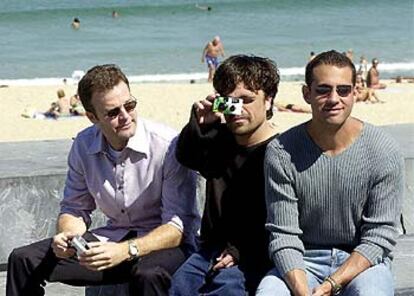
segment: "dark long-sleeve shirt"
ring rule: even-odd
[[[249,282],[249,274],[253,273],[257,278],[262,277],[272,265],[268,255],[269,233],[265,230],[266,214],[264,191],[264,182],[263,163],[266,146],[272,137],[263,142],[251,147],[244,147],[237,144],[233,135],[224,124],[216,123],[202,129],[197,123],[195,114],[193,112],[190,121],[184,128],[180,135],[177,147],[177,159],[184,165],[199,172],[207,179],[206,190],[206,203],[201,225],[201,248],[210,248],[225,250],[233,256]]]

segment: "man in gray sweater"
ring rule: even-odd
[[[303,97],[312,109],[312,120],[287,131],[268,145],[265,157],[265,179],[268,220],[266,227],[271,233],[269,252],[275,266],[262,281],[256,295],[296,295],[393,295],[393,280],[390,268],[393,249],[396,243],[398,218],[401,210],[403,187],[403,157],[396,143],[376,127],[350,116],[353,107],[356,72],[353,64],[347,57],[335,51],[329,51],[320,54],[306,66],[306,84],[303,88]]]

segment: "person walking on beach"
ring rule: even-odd
[[[219,36],[215,36],[212,41],[208,42],[205,47],[202,54],[202,58],[201,59],[202,63],[206,62],[208,69],[208,82],[212,82],[216,70],[219,64],[219,56],[225,57],[224,56],[224,47]]]
[[[368,64],[367,60],[364,55],[361,55],[359,65],[358,71],[357,73],[361,74],[364,83],[365,82],[366,82],[367,77],[368,73]]]
[[[129,295],[167,295],[171,276],[194,248],[195,233],[199,227],[199,218],[195,203],[195,174],[179,164],[175,157],[176,132],[164,126],[139,118],[136,111],[137,99],[131,95],[128,79],[116,65],[99,65],[89,70],[79,83],[78,92],[87,116],[93,124],[79,133],[73,143],[68,159],[68,172],[55,236],[30,245],[14,249],[8,259],[6,296],[44,295],[44,282],[61,282],[76,286],[113,284],[129,282]],[[97,207],[101,208],[108,220],[107,225],[90,231],[91,214]],[[89,243],[75,256],[73,244],[77,235],[81,236]]]
[[[269,120],[273,116],[272,109],[273,101],[278,91],[279,75],[276,64],[269,59],[253,56],[237,55],[228,58],[219,66],[213,81],[214,89],[222,96],[227,96],[241,99],[243,104],[240,115],[225,115],[211,111],[216,96],[211,95],[193,105],[190,121],[182,130],[177,146],[177,159],[184,165],[201,173],[207,180],[205,208],[202,220],[200,249],[187,260],[174,274],[170,295],[190,296],[195,295],[246,295],[246,291],[253,296],[260,280],[272,265],[267,253],[269,234],[265,231],[266,212],[264,194],[263,160],[266,144],[277,135]]]
[[[384,89],[386,88],[386,84],[380,83],[379,75],[380,76],[378,69],[377,68],[379,62],[377,58],[374,58],[372,61],[372,65],[368,72],[367,77],[367,85],[369,88],[376,89]]]
[[[350,59],[337,51],[329,51],[320,54],[306,66],[306,84],[303,88],[303,97],[312,109],[312,119],[285,132],[268,145],[264,165],[268,221],[265,227],[271,232],[270,255],[276,267],[261,281],[256,295],[288,295],[302,296],[341,295],[394,295],[391,268],[392,253],[398,235],[397,226],[401,211],[404,182],[404,162],[402,154],[395,141],[378,128],[350,116],[354,102],[355,68]]]

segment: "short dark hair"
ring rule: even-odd
[[[87,73],[83,76],[78,85],[78,94],[85,110],[90,112],[95,113],[94,107],[91,102],[93,94],[97,92],[103,92],[111,90],[122,81],[126,83],[129,90],[129,81],[125,75],[117,65],[113,64],[107,64],[103,65],[99,65],[95,66],[87,71]]]
[[[321,65],[331,65],[336,66],[341,68],[344,67],[349,67],[352,71],[352,84],[355,85],[356,77],[356,69],[354,65],[350,59],[343,54],[334,50],[323,52],[319,54],[307,64],[306,68],[305,77],[305,81],[309,88],[313,81],[313,69]]]
[[[271,107],[266,114],[266,118],[269,119],[273,116],[273,101],[278,91],[278,86],[280,79],[279,72],[276,63],[270,59],[261,57],[244,55],[235,55],[228,58],[220,65],[215,73],[213,81],[213,86],[218,93],[222,95],[226,95],[232,92],[239,83],[243,82],[245,87],[251,91],[256,92],[260,90],[264,92],[266,97],[271,97]]]

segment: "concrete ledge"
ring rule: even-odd
[[[0,143],[0,234],[4,239],[0,240],[0,266],[4,268],[8,255],[13,248],[33,242],[53,235],[55,231],[55,224],[58,205],[61,198],[67,166],[66,161],[72,140],[57,140],[55,141]],[[399,142],[405,156],[406,170],[406,190],[404,198],[403,212],[405,220],[405,225],[408,234],[414,234],[414,124],[406,124],[381,127]],[[397,276],[397,290],[396,295],[414,295],[413,283],[414,273],[414,244],[412,235],[401,239],[397,248],[394,265],[394,269]],[[106,219],[98,212],[94,218],[94,225],[101,225]],[[199,185],[199,193],[204,191],[203,187]]]

